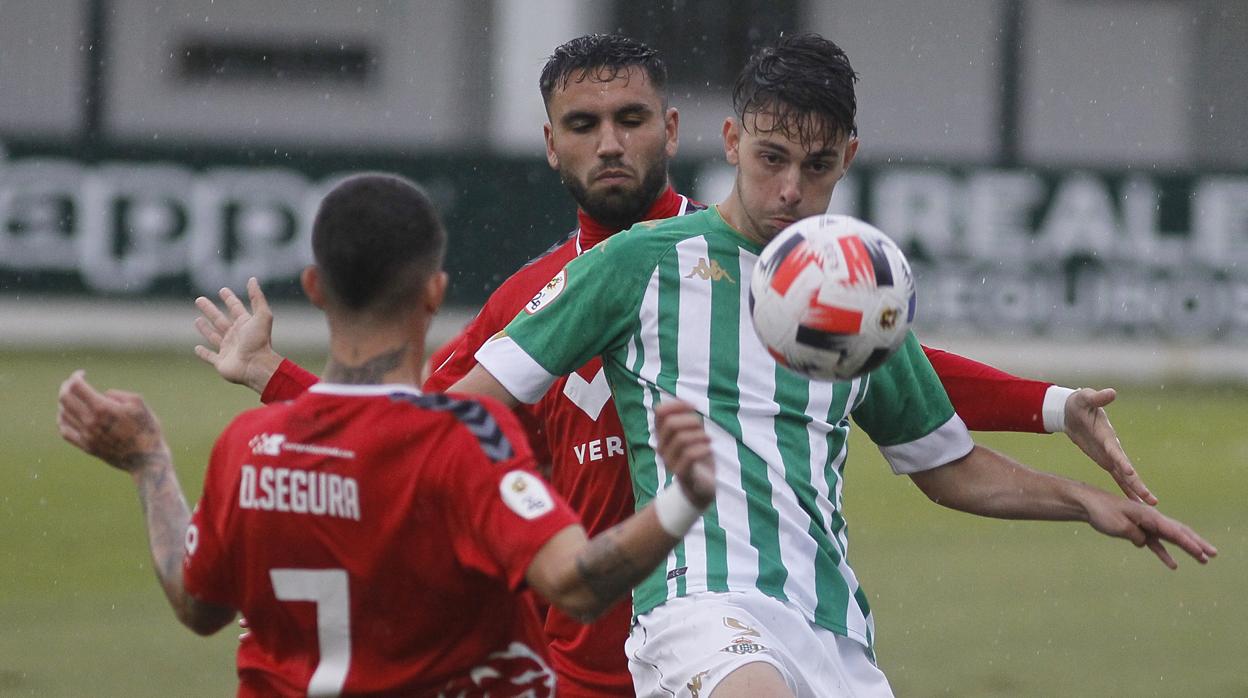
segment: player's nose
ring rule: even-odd
[[[617,157],[623,153],[624,137],[614,128],[608,127],[602,129],[598,144],[597,154],[601,157]]]
[[[781,202],[787,206],[794,206],[801,202],[802,197],[800,173],[791,170],[787,170],[780,174],[780,183],[779,194]]]

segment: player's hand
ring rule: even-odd
[[[78,370],[62,383],[58,397],[58,429],[64,439],[85,452],[101,459],[114,467],[132,474],[151,464],[170,464],[170,454],[158,421],[138,394],[116,390],[101,393],[86,382],[84,371]]]
[[[714,460],[709,437],[705,432],[701,416],[688,404],[670,398],[657,406],[655,412],[658,435],[658,451],[668,470],[674,474],[685,494],[694,505],[705,508],[715,499],[715,482]]]
[[[1125,453],[1104,408],[1114,401],[1117,393],[1112,389],[1095,390],[1083,387],[1071,394],[1065,402],[1065,431],[1072,442],[1076,445],[1090,458],[1110,474],[1129,499],[1156,506],[1158,500],[1143,482]]]
[[[1156,509],[1137,502],[1122,499],[1099,491],[1096,500],[1088,506],[1089,522],[1095,529],[1104,534],[1129,540],[1138,547],[1148,547],[1168,568],[1177,569],[1177,563],[1164,546],[1163,541],[1176,545],[1203,565],[1217,554],[1217,549],[1186,525],[1162,514]]]
[[[272,348],[273,316],[257,279],[253,277],[248,280],[247,287],[251,308],[250,312],[234,292],[227,288],[222,288],[219,293],[227,312],[223,312],[207,297],[196,297],[195,304],[202,314],[193,324],[210,346],[196,345],[195,352],[198,357],[215,368],[226,381],[248,386],[260,395],[284,358]]]

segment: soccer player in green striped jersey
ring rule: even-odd
[[[732,191],[718,207],[661,222],[646,222],[608,239],[567,265],[509,326],[477,354],[480,365],[452,390],[485,393],[509,402],[538,400],[553,380],[600,354],[626,431],[637,505],[650,502],[671,478],[655,451],[654,408],[674,396],[694,406],[704,417],[717,463],[718,497],[669,558],[634,591],[635,628],[627,649],[639,695],[892,695],[872,656],[873,622],[865,593],[847,562],[848,541],[842,511],[847,434],[851,417],[881,449],[895,473],[907,474],[933,501],[957,509],[993,517],[1087,521],[1101,532],[1147,546],[1169,567],[1176,564],[1161,542],[1172,542],[1203,563],[1217,551],[1189,528],[1146,506],[1070,480],[1039,473],[974,443],[913,336],[880,368],[863,378],[841,383],[811,382],[780,368],[759,343],[750,325],[746,296],[754,263],[765,243],[791,222],[825,211],[834,188],[857,152],[853,71],[844,52],[824,38],[806,35],[788,38],[753,55],[734,87],[734,112],[723,127],[726,157],[738,169]]]

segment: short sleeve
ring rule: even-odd
[[[523,308],[508,325],[477,352],[476,359],[518,399],[531,404],[536,402],[557,377],[570,373],[591,359],[625,343],[636,326],[637,313],[646,285],[654,273],[659,253],[640,235],[631,234],[635,229],[601,243],[567,264]]]
[[[577,517],[563,500],[535,470],[532,453],[525,442],[522,428],[515,416],[499,404],[491,402],[478,418],[460,417],[464,441],[454,451],[458,456],[440,479],[448,522],[457,558],[467,567],[503,580],[510,589],[517,589],[523,586],[528,567],[539,550],[555,535],[568,526],[578,524]]]
[[[895,473],[913,473],[943,465],[965,455],[972,449],[973,443],[964,423],[957,415],[932,366],[914,335],[910,333],[899,350],[880,367],[867,376],[868,386],[863,400],[852,412],[855,421],[879,447]]]

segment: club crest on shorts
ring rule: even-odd
[[[730,653],[740,655],[754,654],[763,651],[767,649],[765,645],[753,641],[746,637],[738,637],[733,639],[731,644],[721,649],[722,652]]]
[[[561,294],[567,285],[566,270],[560,270],[558,274],[547,283],[524,307],[524,311],[530,315],[534,314],[546,306]]]
[[[501,480],[499,486],[501,496],[505,505],[518,515],[527,520],[538,518],[554,509],[554,502],[546,486],[536,475],[520,470],[508,472]]]

